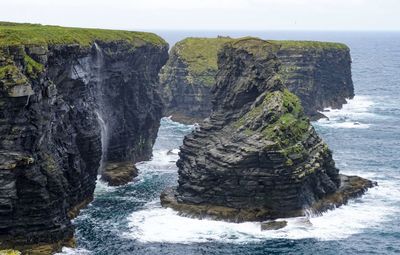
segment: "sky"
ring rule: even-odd
[[[82,27],[89,27],[136,30],[276,30],[337,30],[341,31],[348,30],[384,30],[400,30],[400,0],[105,0],[0,0],[0,20],[5,21],[23,22]]]

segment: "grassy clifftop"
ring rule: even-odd
[[[194,76],[199,76],[204,78],[203,81],[212,85],[214,81],[213,77],[205,79],[207,75],[210,76],[210,71],[214,73],[217,69],[217,54],[224,44],[232,40],[232,39],[227,37],[209,38],[199,38],[189,37],[179,42],[174,46],[174,50],[188,66],[189,72]]]
[[[348,46],[342,43],[331,42],[311,41],[302,41],[282,40],[269,40],[269,42],[279,44],[281,47],[281,49],[293,48],[298,49],[318,49],[322,50],[327,49],[348,50],[349,50]]]
[[[0,47],[16,45],[50,45],[69,44],[76,43],[84,46],[88,46],[96,40],[106,41],[126,41],[134,45],[139,45],[144,42],[160,45],[166,44],[166,42],[160,37],[153,33],[125,31],[119,30],[94,29],[82,28],[76,28],[55,26],[51,26],[36,24],[20,23],[0,22]]]
[[[315,50],[320,51],[332,49],[339,50],[350,50],[345,44],[332,42],[306,41],[276,40],[264,40],[254,37],[246,37],[234,39],[229,37],[207,38],[203,38],[189,37],[179,42],[175,45],[173,50],[188,66],[189,71],[196,81],[201,81],[203,84],[214,85],[214,75],[218,68],[217,64],[218,52],[225,44],[229,43],[234,47],[244,47],[248,51],[254,54],[267,54],[272,50],[276,51],[288,49],[289,50],[301,50],[299,51]]]

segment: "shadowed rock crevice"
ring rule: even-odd
[[[374,183],[359,177],[348,177],[340,175],[332,158],[332,153],[315,131],[303,110],[299,98],[290,92],[285,85],[289,81],[281,77],[282,63],[278,55],[281,48],[277,44],[253,38],[246,38],[233,41],[225,46],[220,52],[218,61],[219,67],[216,84],[213,90],[213,112],[210,118],[201,124],[200,128],[185,137],[177,165],[179,169],[178,187],[166,190],[161,196],[162,205],[173,208],[185,214],[234,221],[261,221],[269,219],[304,215],[306,210],[314,210],[320,212],[346,203],[348,199],[362,194],[367,188],[372,187]]]

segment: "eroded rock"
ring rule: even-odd
[[[291,93],[285,86],[288,80],[281,77],[282,64],[278,54],[280,46],[270,42],[252,38],[245,38],[228,43],[219,54],[219,69],[214,90],[213,112],[209,120],[200,124],[200,128],[186,136],[180,150],[180,158],[177,163],[179,176],[178,187],[166,190],[161,196],[162,205],[179,211],[184,214],[200,217],[209,217],[237,222],[246,221],[262,221],[279,218],[303,216],[308,209],[320,212],[344,204],[351,198],[361,195],[368,188],[376,184],[363,178],[341,176],[332,158],[332,153],[322,139],[318,136],[304,112],[298,97]]]
[[[118,162],[117,163],[111,162],[107,162],[106,166],[102,174],[102,175],[101,179],[106,182],[111,186],[118,186],[126,184],[132,181],[134,177],[138,176],[138,170],[133,163],[134,162]]]
[[[287,226],[287,221],[269,221],[265,222],[262,222],[261,225],[261,230],[263,231],[272,230],[276,230],[281,229]]]

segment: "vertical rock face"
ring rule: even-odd
[[[15,35],[20,41],[14,42],[5,35],[0,43],[0,207],[0,248],[14,247],[48,254],[64,245],[73,245],[73,227],[69,219],[75,217],[80,208],[91,201],[102,156],[102,135],[100,115],[108,129],[106,159],[113,161],[135,161],[149,158],[161,116],[161,100],[155,90],[158,80],[157,73],[167,58],[167,44],[155,35],[140,33],[51,27],[35,25],[1,24],[0,34]],[[29,35],[29,40],[23,41],[25,33]]]
[[[280,46],[270,42],[252,38],[230,42],[221,51],[219,57],[219,68],[216,85],[213,91],[213,112],[209,120],[202,123],[199,129],[185,137],[177,165],[179,169],[179,186],[175,189],[169,189],[162,194],[161,199],[163,205],[191,215],[207,216],[234,221],[250,221],[303,215],[306,209],[322,210],[345,203],[349,198],[360,194],[374,183],[359,177],[346,177],[339,174],[332,157],[332,153],[316,133],[304,113],[299,99],[285,87],[287,80],[281,78],[282,64],[278,55]]]
[[[301,99],[306,115],[313,118],[318,118],[323,115],[317,113],[326,107],[339,108],[346,103],[345,99],[354,97],[354,90],[351,75],[351,61],[349,47],[339,43],[299,41],[269,41],[280,47],[276,55],[282,66],[280,72],[281,78],[286,80],[287,88]],[[165,115],[171,115],[177,121],[193,123],[209,116],[212,108],[212,96],[211,89],[215,82],[215,75],[217,71],[217,54],[224,44],[234,39],[223,38],[187,38],[177,43],[171,50],[171,57],[160,73],[160,81],[163,91],[163,96],[166,106]]]
[[[217,72],[217,53],[223,44],[231,40],[230,38],[222,37],[217,38],[187,38],[177,43],[171,50],[169,59],[167,63],[162,69],[160,73],[160,84],[165,105],[164,116],[172,116],[173,120],[189,124],[200,121],[209,116],[212,106],[211,102],[212,98],[210,91],[215,82],[215,76]]]
[[[354,88],[351,75],[351,60],[349,48],[343,44],[293,41],[275,41],[282,46],[276,54],[282,65],[280,74],[286,85],[289,90],[300,98],[306,114],[312,118],[317,118],[321,116],[318,112],[328,107],[336,109],[341,108],[346,102],[345,98],[354,98]]]

